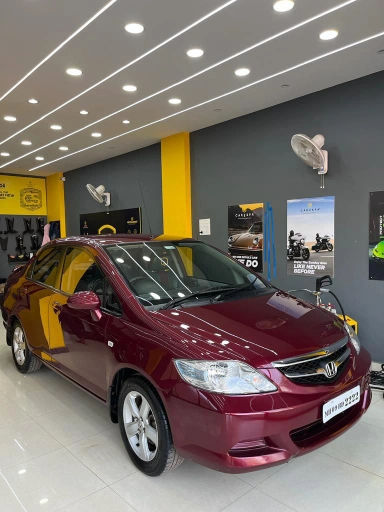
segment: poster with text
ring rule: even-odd
[[[335,197],[331,196],[288,200],[287,205],[287,273],[291,275],[300,275],[316,277],[327,275],[334,276],[334,225]]]
[[[81,235],[95,235],[99,234],[103,235],[108,234],[141,234],[142,224],[141,207],[127,209],[92,213],[80,215],[80,231]]]
[[[231,256],[242,264],[259,272],[263,271],[263,203],[253,203],[251,204],[241,204],[228,207],[228,251]]]
[[[384,191],[370,193],[369,231],[369,278],[372,280],[384,280]]]

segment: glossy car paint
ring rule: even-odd
[[[8,280],[2,309],[9,335],[15,317],[22,323],[30,349],[50,367],[63,375],[108,405],[120,371],[130,370],[140,373],[155,387],[165,407],[171,426],[174,443],[180,455],[217,470],[229,472],[245,472],[280,463],[319,447],[339,435],[354,424],[368,408],[371,398],[369,379],[370,357],[363,347],[359,356],[350,342],[351,354],[347,368],[334,384],[312,386],[295,384],[273,366],[271,362],[319,350],[347,336],[341,322],[334,315],[272,288],[270,294],[193,307],[148,312],[137,300],[103,248],[103,245],[152,240],[143,236],[110,235],[102,237],[75,237],[50,243],[59,246],[79,246],[87,249],[94,257],[100,268],[109,280],[122,307],[122,314],[118,316],[102,309],[100,320],[95,320],[89,311],[70,308],[67,303],[69,296],[54,288],[45,287],[28,279],[28,266],[15,271]],[[177,359],[239,360],[259,369],[277,385],[278,392],[258,395],[227,396],[208,392],[192,387],[180,378],[173,361]],[[362,387],[360,403],[325,425],[307,441],[294,443],[291,432],[321,420],[323,404],[358,384]]]

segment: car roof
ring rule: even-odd
[[[128,234],[107,234],[103,235],[73,236],[54,240],[54,244],[74,244],[96,246],[105,246],[117,244],[121,244],[142,242],[163,241],[188,241],[196,241],[195,239],[171,235]]]

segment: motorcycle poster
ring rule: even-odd
[[[335,200],[334,196],[287,200],[287,275],[301,275],[315,277],[326,275],[334,276],[334,222]]]
[[[258,272],[262,272],[263,268],[263,203],[254,203],[250,204],[241,204],[228,207],[228,253],[235,259],[247,267]]]
[[[369,228],[369,280],[384,280],[384,191],[370,192]]]

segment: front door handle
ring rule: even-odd
[[[60,302],[56,301],[55,300],[52,304],[52,307],[55,314],[59,314],[61,312],[62,308],[62,304]]]

